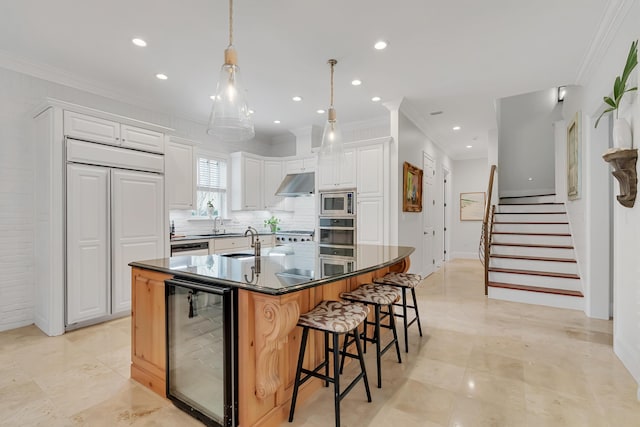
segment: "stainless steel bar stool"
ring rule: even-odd
[[[397,302],[400,298],[400,293],[398,289],[390,286],[369,284],[365,284],[352,291],[340,294],[340,297],[348,301],[363,303],[369,305],[373,305],[375,310],[374,327],[374,334],[372,338],[369,338],[367,333],[368,325],[372,323],[365,319],[364,322],[364,332],[362,333],[366,352],[366,342],[368,341],[376,344],[377,378],[377,387],[381,389],[381,356],[395,344],[398,362],[402,363],[397,334],[395,320],[393,313],[393,303]],[[381,348],[381,328],[391,329],[393,333],[393,339],[383,348]],[[389,316],[389,324],[382,324],[381,320]],[[381,306],[386,306],[388,311],[384,312],[381,311]],[[345,349],[349,343],[345,341],[344,345]]]
[[[295,408],[299,387],[312,377],[325,380],[325,387],[331,381],[334,385],[335,426],[340,427],[340,402],[348,392],[352,390],[359,380],[363,379],[368,402],[372,402],[364,360],[363,352],[357,328],[367,317],[369,309],[366,305],[348,302],[328,301],[322,301],[312,310],[300,316],[297,325],[303,328],[302,337],[296,373],[289,417],[289,422],[293,421]],[[324,361],[312,370],[302,368],[308,336],[310,328],[324,333],[325,350],[324,355]],[[359,360],[361,371],[341,394],[340,389],[339,378],[341,371],[338,364],[338,356],[342,354],[342,362],[347,357],[355,358]],[[357,355],[346,353],[346,347],[340,351],[339,338],[340,334],[346,334],[344,341],[347,342],[349,336],[352,336],[356,345]],[[333,376],[329,375],[329,351],[333,352]],[[329,348],[329,334],[333,336],[332,348]],[[325,375],[319,372],[325,367]],[[300,377],[305,374],[304,378]]]
[[[395,316],[403,318],[405,350],[408,354],[408,329],[413,323],[417,322],[420,337],[423,337],[415,290],[415,287],[421,283],[422,278],[419,274],[390,272],[381,278],[374,279],[374,283],[392,286],[399,288],[402,292],[402,303],[394,303],[394,306],[402,307],[402,314],[395,314]],[[413,305],[407,305],[407,290],[411,291],[413,301]],[[414,316],[412,320],[408,322],[407,309],[410,308],[414,310]]]

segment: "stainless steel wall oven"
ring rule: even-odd
[[[356,238],[356,216],[342,217],[320,217],[319,219],[319,228],[318,239],[320,256],[325,255],[344,257],[353,257],[355,254]]]

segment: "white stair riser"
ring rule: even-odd
[[[548,196],[527,197],[517,198],[501,198],[499,203],[512,204],[516,204],[539,203],[552,203],[556,202],[556,195],[550,195]]]
[[[489,281],[494,282],[506,283],[560,289],[581,291],[580,279],[574,279],[521,274],[493,272],[489,272]]]
[[[491,254],[512,255],[542,257],[566,258],[575,259],[574,249],[539,248],[535,247],[517,247],[511,246],[491,245]]]
[[[541,261],[503,258],[490,258],[490,266],[492,267],[509,269],[524,270],[571,274],[578,274],[577,263],[570,262]]]
[[[494,222],[568,222],[568,219],[566,213],[558,214],[537,214],[533,213],[525,214],[500,214],[496,213],[494,217]]]
[[[492,236],[492,242],[501,243],[535,244],[560,245],[571,246],[572,244],[571,236],[528,235],[497,234],[493,233]]]
[[[580,310],[584,310],[584,298],[562,295],[517,290],[489,287],[488,294],[488,298],[507,301],[548,306],[553,307]]]
[[[542,204],[538,205],[498,205],[495,212],[504,213],[523,212],[527,213],[540,212],[566,212],[565,204],[553,204],[545,205]]]
[[[567,234],[570,232],[568,224],[525,224],[521,223],[513,224],[507,224],[494,222],[493,227],[493,232],[514,232],[537,233],[563,233]]]

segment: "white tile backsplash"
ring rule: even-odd
[[[273,211],[231,211],[224,219],[221,229],[228,233],[243,232],[249,225],[260,231],[267,231],[270,229],[264,225],[264,220],[274,216],[280,219],[279,227],[283,230],[305,230],[314,231],[316,224],[316,210],[315,203],[317,196],[313,196],[293,198],[293,212]],[[194,217],[191,210],[170,210],[170,220],[174,222],[176,235],[195,235],[212,233],[213,228],[213,218]]]

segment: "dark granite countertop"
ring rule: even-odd
[[[341,258],[319,255],[318,244],[314,242],[303,242],[263,249],[259,257],[254,257],[251,251],[242,251],[246,256],[236,254],[230,257],[226,254],[193,256],[177,256],[169,258],[131,262],[130,266],[171,274],[177,277],[196,280],[204,284],[219,285],[227,285],[273,295],[284,294],[332,282],[392,265],[413,253],[414,248],[399,246],[357,245],[356,256],[352,258]],[[353,271],[345,274],[321,277],[320,268],[321,261],[353,261]]]
[[[244,232],[232,233],[209,234],[203,235],[186,235],[177,237],[177,236],[170,238],[170,243],[181,243],[189,241],[202,241],[212,239],[218,239],[236,237],[245,237]],[[267,231],[257,233],[261,236],[268,235],[272,235],[276,233],[266,232]],[[250,237],[251,236],[245,236]]]

